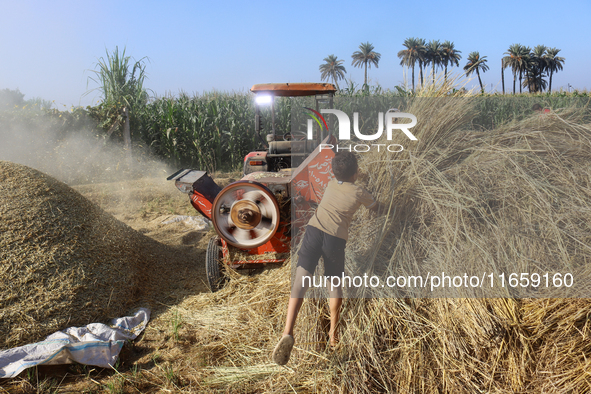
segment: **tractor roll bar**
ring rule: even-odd
[[[273,139],[274,140],[276,136],[275,121],[274,97],[288,97],[311,96],[316,96],[316,110],[319,111],[319,103],[322,102],[328,103],[330,109],[333,107],[333,100],[334,94],[337,90],[333,84],[327,83],[268,83],[266,84],[256,84],[251,87],[250,91],[258,95],[269,95],[270,97],[272,122],[271,126]],[[258,103],[255,104],[255,132],[263,142],[264,141],[260,134],[260,111]],[[321,130],[318,135],[318,144],[325,138]],[[333,134],[329,128],[329,135]]]

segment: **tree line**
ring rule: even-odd
[[[566,58],[558,56],[560,49],[548,47],[541,45],[532,48],[519,44],[512,44],[504,54],[501,66],[503,95],[505,92],[504,72],[507,68],[511,69],[513,76],[513,94],[516,94],[516,80],[519,79],[519,90],[522,94],[522,88],[527,88],[530,93],[541,92],[547,88],[551,93],[553,74],[562,70]],[[423,88],[425,81],[424,70],[430,66],[433,83],[435,83],[435,74],[438,68],[444,69],[444,79],[448,77],[448,68],[460,67],[461,51],[457,49],[452,41],[446,41],[432,40],[428,42],[424,39],[411,37],[406,39],[403,43],[404,49],[397,53],[401,66],[405,66],[411,69],[412,81],[412,90],[415,91],[415,68],[418,64],[420,84]],[[367,69],[373,66],[378,67],[381,56],[369,42],[359,44],[359,49],[352,54],[352,66],[364,69],[364,86],[367,86]],[[345,79],[346,70],[343,60],[332,54],[325,58],[319,69],[322,80],[332,81],[340,91],[338,81]],[[475,73],[478,78],[481,90],[484,91],[481,74],[489,70],[487,56],[481,56],[478,51],[472,51],[467,58],[463,70],[467,76]]]

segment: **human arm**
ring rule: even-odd
[[[371,211],[376,212],[380,211],[383,207],[383,205],[370,194],[367,190],[363,189],[363,192],[361,198],[361,202],[365,207]]]
[[[374,205],[366,208],[370,209],[369,210],[377,213],[378,212],[381,210],[382,210],[383,206],[380,202],[376,200]]]

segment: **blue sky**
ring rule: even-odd
[[[362,42],[370,41],[382,56],[378,68],[369,69],[369,79],[387,89],[404,83],[404,71],[397,56],[406,37],[418,37],[453,41],[462,54],[461,67],[472,50],[488,58],[490,71],[481,76],[488,89],[501,90],[500,60],[510,44],[519,43],[532,47],[539,44],[562,49],[560,55],[566,58],[564,70],[553,77],[553,91],[570,84],[579,89],[590,89],[591,42],[588,28],[591,15],[591,0],[575,0],[559,2],[543,1],[452,2],[430,1],[401,2],[383,1],[304,1],[292,2],[270,1],[167,1],[0,1],[0,88],[20,89],[27,99],[38,97],[55,101],[58,106],[87,105],[99,98],[97,92],[81,97],[88,90],[97,86],[92,83],[86,84],[98,58],[118,46],[136,59],[148,57],[146,86],[159,96],[182,91],[192,94],[215,89],[223,91],[247,91],[254,83],[277,82],[314,82],[320,80],[319,66],[327,55],[334,54],[344,61],[348,77],[357,83],[363,83],[363,69],[351,67],[351,55]],[[505,76],[507,90],[512,86],[512,75],[508,69]]]

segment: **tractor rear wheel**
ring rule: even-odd
[[[224,286],[226,278],[223,272],[224,265],[222,259],[223,258],[220,239],[219,237],[212,237],[209,241],[206,252],[206,274],[209,287],[212,292],[215,292]]]

